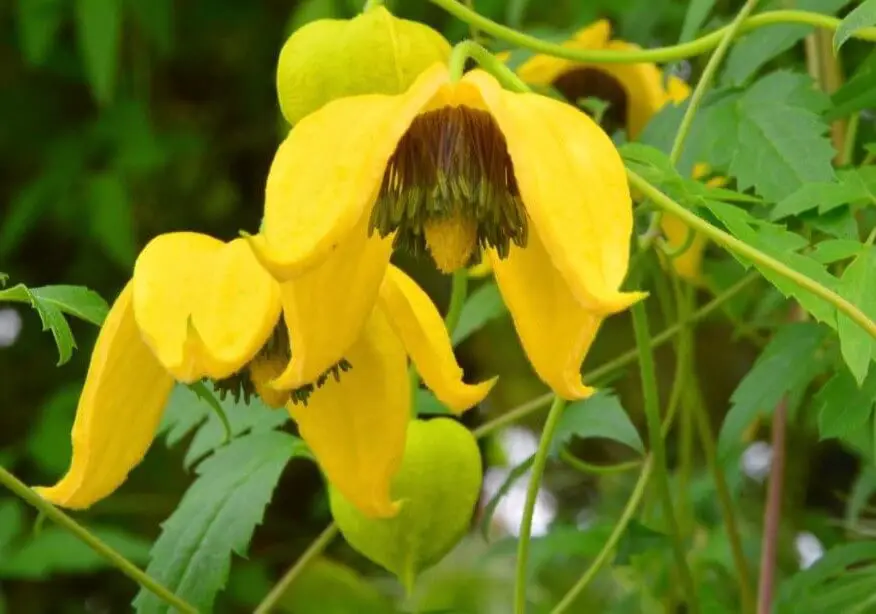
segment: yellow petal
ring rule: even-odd
[[[262,234],[252,239],[253,247],[266,267],[279,279],[285,280],[298,275],[325,259],[364,218],[368,219],[387,164],[399,141],[421,109],[449,79],[445,65],[436,64],[420,76],[406,93],[397,96],[367,95],[336,99],[299,122],[278,149],[268,176]]]
[[[402,341],[424,381],[438,399],[456,413],[461,413],[480,402],[488,394],[495,382],[495,378],[476,385],[470,385],[463,382],[463,371],[459,366],[454,355],[451,341],[443,320],[430,298],[411,278],[398,268],[390,266],[380,290],[380,301],[395,332]]]
[[[55,486],[36,489],[43,498],[57,505],[74,509],[86,508],[109,495],[123,483],[129,473],[142,459],[153,440],[174,380],[161,366],[141,339],[134,317],[132,305],[132,284],[128,283],[113,305],[98,335],[79,402],[72,432],[72,461],[67,473]]]
[[[539,377],[563,399],[577,399],[587,397],[594,391],[582,382],[580,371],[584,358],[594,339],[602,320],[584,309],[572,295],[566,283],[553,267],[548,254],[537,236],[531,234],[525,250],[513,245],[507,258],[500,260],[494,250],[490,250],[490,258],[500,291],[511,313],[518,336],[533,368]]]
[[[505,136],[522,198],[531,222],[530,235],[537,233],[553,264],[583,307],[596,315],[618,312],[643,297],[641,293],[621,293],[619,288],[627,272],[630,246],[633,229],[632,203],[623,164],[619,154],[610,139],[592,119],[572,106],[540,95],[510,93],[501,89],[495,79],[479,70],[465,76],[479,88],[486,104]]]
[[[398,511],[398,503],[391,499],[390,484],[400,466],[404,450],[407,425],[410,418],[410,389],[405,351],[380,309],[374,309],[361,337],[346,355],[352,368],[341,374],[338,382],[330,376],[323,386],[312,393],[307,405],[288,405],[289,411],[327,478],[345,497],[365,514],[374,517],[391,517]]]
[[[533,85],[550,85],[559,77],[567,71],[584,65],[575,61],[544,55],[536,55],[519,66],[516,72],[522,80]],[[572,49],[602,49],[607,45],[611,30],[609,22],[603,19],[589,25],[575,33],[572,39],[563,43],[562,46]]]
[[[469,277],[477,279],[489,276],[492,272],[491,264],[485,253],[482,253],[481,258],[481,262],[469,268],[468,273]]]
[[[138,257],[134,270],[133,299],[135,315],[145,340],[162,364],[180,381],[189,382],[205,377],[220,379],[235,373],[247,363],[264,344],[279,319],[280,305],[279,286],[259,264],[244,240],[238,239],[228,243],[198,233],[180,232],[161,235],[152,240]]]
[[[683,79],[671,74],[667,80],[667,96],[670,101],[676,104],[683,102],[690,95],[691,91],[690,86]]]
[[[255,389],[256,393],[267,406],[274,408],[284,407],[289,398],[289,392],[275,389],[270,383],[284,371],[286,364],[266,355],[259,355],[249,364],[249,378]]]
[[[672,266],[680,277],[694,284],[702,284],[702,264],[704,251],[708,240],[699,233],[695,233],[690,243],[685,251],[671,260]],[[677,250],[684,246],[688,240],[689,227],[676,216],[664,213],[661,219],[661,229],[665,236],[670,249]]]
[[[281,284],[283,310],[292,349],[292,357],[286,369],[272,384],[276,388],[289,390],[310,383],[342,359],[349,348],[358,338],[374,306],[380,285],[388,265],[392,249],[392,238],[380,239],[378,235],[368,238],[366,218],[359,225],[324,263],[297,278]]]

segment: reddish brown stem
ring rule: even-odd
[[[773,418],[772,431],[772,455],[766,506],[764,514],[764,526],[762,540],[757,614],[770,614],[771,609],[780,523],[785,460],[785,442],[787,423],[787,399],[783,398],[776,406]]]

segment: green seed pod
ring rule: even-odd
[[[340,97],[374,93],[397,94],[404,92],[421,72],[436,62],[446,62],[450,56],[451,45],[436,31],[421,23],[397,18],[382,6],[376,6],[350,20],[322,19],[308,23],[293,33],[287,40],[280,53],[277,74],[277,90],[282,113],[288,122],[293,125],[328,102]]]
[[[427,421],[414,420],[409,426],[402,466],[393,481],[393,498],[403,502],[397,517],[386,519],[367,518],[330,485],[329,491],[332,514],[346,540],[355,550],[395,574],[410,592],[417,574],[436,563],[454,547],[468,529],[479,494],[483,477],[480,454],[475,438],[465,427],[448,418],[438,418]]]

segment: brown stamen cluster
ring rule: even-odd
[[[387,166],[370,222],[370,232],[377,231],[382,237],[396,231],[395,246],[417,255],[422,254],[428,245],[424,230],[429,221],[457,218],[461,227],[472,226],[477,228],[476,245],[494,247],[502,258],[507,256],[512,242],[521,247],[527,244],[527,218],[504,137],[495,121],[488,112],[464,106],[448,107],[424,113],[417,117],[399,143]]]

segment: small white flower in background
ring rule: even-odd
[[[813,534],[809,532],[800,532],[795,538],[795,545],[801,569],[806,569],[818,561],[824,554],[824,547],[818,538]]]
[[[22,320],[20,315],[17,310],[10,308],[0,309],[0,347],[8,347],[14,344],[20,334],[22,327]]]
[[[484,477],[484,488],[485,500],[490,500],[494,497],[508,477],[512,469],[525,461],[537,451],[538,439],[530,430],[512,426],[501,433],[499,439],[508,462],[508,467],[494,467],[487,470]],[[515,536],[519,534],[528,484],[531,472],[527,471],[515,481],[496,506],[492,522],[499,525],[503,531]],[[555,497],[544,488],[539,489],[533,513],[531,536],[536,537],[546,534],[557,513],[557,505]]]
[[[748,477],[761,483],[769,474],[771,465],[773,452],[770,444],[762,441],[758,441],[751,444],[744,452],[741,459],[741,464],[742,470]]]

